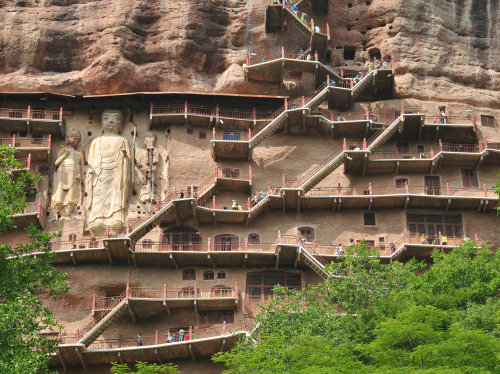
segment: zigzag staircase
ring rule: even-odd
[[[307,25],[298,18],[292,10],[292,9],[287,6],[285,6],[285,16],[290,22],[294,23],[297,27],[305,36],[309,38],[312,36],[313,32]],[[302,1],[300,1],[293,5],[298,5]]]
[[[319,165],[306,174],[300,177],[301,184],[300,187],[305,192],[309,191],[343,163],[348,152],[343,147],[340,148]],[[397,130],[399,130],[404,123],[404,115],[401,115],[389,125],[382,128],[368,141],[366,151],[371,152],[388,140]]]
[[[251,148],[255,147],[263,141],[268,136],[273,134],[286,119],[287,118],[287,114],[284,106],[272,115],[270,119],[256,127],[253,131],[255,134],[249,142]]]
[[[324,279],[326,279],[332,275],[325,270],[325,266],[329,264],[327,262],[314,252],[314,249],[304,243],[299,244],[299,251],[302,261],[321,277]]]
[[[93,342],[112,324],[124,314],[127,309],[128,300],[123,294],[115,299],[114,302],[116,305],[112,310],[106,310],[102,311],[96,319],[92,323],[82,330],[83,338],[77,343],[82,344],[88,347]]]
[[[373,70],[365,75],[352,89],[351,91],[352,99],[353,100],[360,94],[372,83],[375,78],[376,72],[377,71]]]

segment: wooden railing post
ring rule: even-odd
[[[405,181],[405,193],[408,194],[409,194],[409,190],[408,181]]]
[[[219,106],[220,105],[216,104],[216,119],[217,121],[215,122],[218,122],[219,116]]]
[[[334,120],[334,113],[332,108],[330,111],[330,121],[333,122]]]
[[[193,328],[191,325],[189,328],[189,338],[190,342],[192,340],[193,332]]]
[[[346,137],[345,139],[344,137],[343,142],[343,148],[345,152],[347,149]]]
[[[278,243],[282,242],[281,241],[281,233],[279,229],[278,231]]]
[[[31,119],[31,107],[29,104],[27,114],[27,119]]]
[[[405,109],[403,101],[401,104],[401,114],[405,114]]]
[[[248,251],[248,238],[245,238],[245,251]]]
[[[16,142],[15,144],[15,142],[16,136],[17,135],[13,134],[12,141],[12,147],[15,147]]]
[[[374,55],[373,62],[373,67],[375,71],[377,68],[376,69],[377,63],[376,55],[375,57]]]
[[[368,191],[369,191],[369,195],[373,195],[372,184],[373,183],[369,182]]]
[[[155,337],[155,345],[158,345],[158,339],[159,333],[158,335],[158,330],[156,330]]]
[[[150,102],[150,119],[152,119],[153,113],[153,104],[154,103]]]
[[[432,158],[433,159],[435,155],[434,156],[434,151],[432,147],[430,150],[431,159]]]
[[[165,282],[163,290],[163,298],[166,299],[167,297],[167,286]]]
[[[449,183],[446,184],[447,196],[450,196],[450,190]]]
[[[330,77],[331,76],[327,75],[327,86],[330,86]]]
[[[247,210],[250,210],[251,208],[250,197],[248,197],[247,200]]]
[[[351,77],[350,80],[350,88],[352,89],[354,85],[353,83],[353,79]]]
[[[130,286],[129,282],[127,282],[126,287],[126,298],[127,298],[131,297]]]
[[[328,22],[326,25],[327,33],[327,37],[330,38],[330,28]]]
[[[248,132],[248,139],[251,140],[252,138],[252,131],[249,127]]]
[[[438,242],[441,246],[442,244],[442,235],[441,231],[438,231],[438,236],[439,240]]]
[[[283,48],[282,46],[281,53],[281,57],[284,58],[285,58],[284,46]]]
[[[316,50],[315,52],[315,61],[318,62],[319,60],[318,52]]]
[[[285,182],[285,177],[283,174],[282,179],[282,188],[285,188],[286,187]]]
[[[271,193],[271,188],[270,183],[268,180],[268,183],[267,192],[269,196]]]
[[[184,113],[187,117],[188,111],[188,107],[187,100],[185,100]]]
[[[295,237],[296,241],[295,244],[299,244],[299,233],[297,229],[296,235],[296,239]]]
[[[423,114],[423,110],[421,102],[419,105],[419,113],[422,114]]]
[[[226,335],[227,328],[226,323],[226,321],[223,321],[222,334],[222,335]]]
[[[313,250],[315,254],[316,252],[316,242],[314,238],[313,243]]]
[[[80,339],[80,332],[78,328],[76,331],[75,338],[77,343]]]
[[[239,295],[239,293],[238,282],[235,282],[235,289],[234,293],[235,291],[234,297],[238,297]]]
[[[208,251],[211,251],[211,239],[209,236],[208,241]]]
[[[63,119],[63,109],[64,108],[60,107],[59,117],[59,121],[62,121]]]
[[[439,146],[440,152],[443,152],[443,146],[442,141],[443,140],[439,139]]]
[[[93,297],[92,307],[92,311],[94,311],[96,308],[96,294],[94,294]]]
[[[299,189],[301,185],[301,183],[300,176],[297,176],[297,185]]]
[[[213,140],[216,140],[216,131],[214,126],[213,131]]]
[[[249,180],[252,181],[252,168],[250,164],[249,167]]]
[[[28,155],[27,164],[27,169],[30,170],[31,170],[31,154]]]
[[[51,134],[49,134],[48,139],[48,148],[51,148]]]
[[[370,118],[369,111],[367,107],[366,112],[366,120],[369,120]]]
[[[197,298],[198,298],[198,289],[197,284],[195,281],[194,290],[194,297]]]
[[[344,75],[344,71],[343,68],[340,69],[341,76],[343,79]]]
[[[256,120],[256,110],[254,105],[252,113],[254,123]]]
[[[438,124],[438,116],[436,112],[435,117],[435,124]]]
[[[365,137],[363,140],[363,149],[366,150],[367,146],[367,142]]]
[[[483,145],[481,141],[479,139],[478,145],[479,143],[479,151],[482,152],[483,150]]]
[[[487,189],[485,184],[483,184],[484,194],[485,197],[488,197],[487,193]]]
[[[106,226],[106,235],[105,233],[107,239],[108,237],[109,239],[109,226]]]
[[[340,197],[341,193],[341,185],[339,181],[338,186],[338,194]]]
[[[303,95],[301,99],[302,105],[303,108],[305,105],[305,98]]]
[[[213,196],[212,207],[214,209],[216,209],[216,205],[215,196]]]
[[[284,101],[285,112],[287,109],[288,111],[288,106],[287,99],[285,96]]]

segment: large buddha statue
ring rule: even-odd
[[[54,181],[51,206],[58,215],[69,216],[73,214],[75,206],[79,205],[81,197],[80,190],[81,192],[81,153],[76,150],[81,141],[82,135],[78,130],[73,129],[68,132],[68,137],[66,146],[61,146],[61,150],[58,152],[55,164]]]
[[[119,230],[124,227],[126,214],[126,206],[129,190],[131,167],[131,153],[127,139],[119,135],[123,117],[122,113],[117,110],[104,110],[101,115],[103,135],[93,140],[88,153],[88,169],[86,183],[86,203],[88,228],[93,236],[103,236],[108,225],[111,230]]]

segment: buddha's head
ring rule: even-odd
[[[121,111],[112,109],[107,109],[102,112],[101,119],[101,123],[102,129],[104,133],[112,133],[119,134],[120,132],[123,119],[123,115]]]
[[[144,144],[145,142],[145,146],[147,149],[151,149],[154,148],[156,140],[156,135],[152,132],[148,132],[145,137]]]

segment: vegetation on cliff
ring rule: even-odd
[[[224,373],[400,373],[406,371],[414,373],[498,373],[500,369],[500,253],[492,253],[489,248],[475,248],[473,242],[464,242],[448,254],[435,250],[432,255],[433,265],[429,267],[413,260],[406,263],[394,262],[388,265],[382,265],[372,251],[367,250],[366,243],[348,249],[339,263],[330,265],[330,270],[335,275],[320,285],[301,292],[276,287],[274,299],[265,304],[257,318],[258,328],[251,336],[239,342],[233,351],[216,355],[213,361],[225,363],[229,368]]]
[[[12,373],[48,373],[47,364],[51,358],[49,354],[57,350],[57,340],[49,338],[42,333],[56,332],[59,325],[54,319],[50,310],[42,305],[40,298],[41,294],[53,297],[68,290],[64,272],[56,271],[49,261],[54,254],[49,248],[48,243],[54,235],[42,232],[32,225],[27,230],[30,240],[27,244],[23,244],[14,249],[7,245],[0,244],[0,372],[5,374]],[[13,169],[22,169],[24,165],[14,159],[14,149],[0,145],[0,243],[2,233],[15,229],[13,214],[22,213],[26,207],[26,196],[32,193],[40,176],[32,174],[28,171],[22,171],[14,177]],[[37,256],[25,255],[37,251]]]

